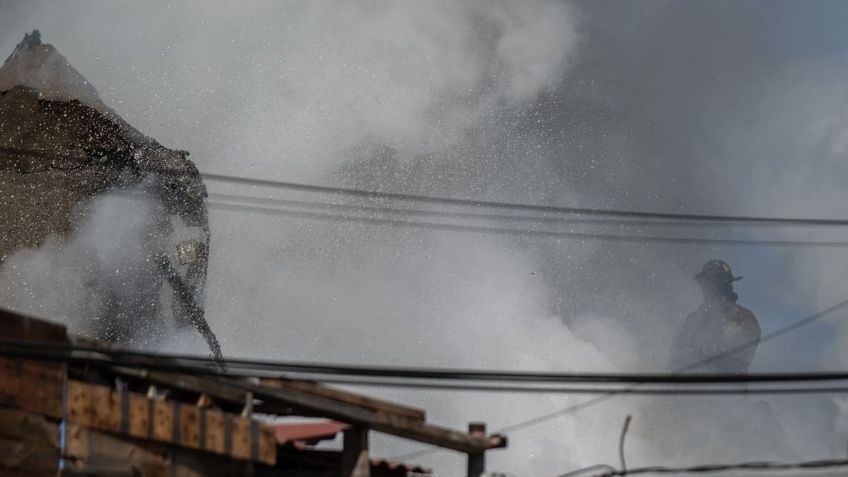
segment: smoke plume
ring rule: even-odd
[[[823,1],[802,14],[789,2],[645,2],[458,2],[426,3],[257,2],[238,7],[211,2],[0,3],[0,51],[10,51],[26,28],[37,27],[97,88],[105,102],[136,127],[170,147],[189,150],[202,171],[402,192],[590,207],[716,214],[838,216],[844,197],[846,130],[845,52],[827,33],[817,33],[824,17],[846,18],[844,8]],[[682,318],[700,302],[690,276],[709,258],[727,259],[745,279],[736,287],[742,304],[754,310],[766,332],[840,300],[845,276],[839,251],[607,243],[545,238],[516,238],[234,213],[211,208],[212,243],[206,310],[226,355],[354,363],[576,371],[666,370],[669,342]],[[625,415],[635,416],[627,444],[628,466],[770,459],[823,458],[841,454],[847,426],[837,419],[846,403],[825,397],[749,399],[619,399],[510,434],[510,449],[490,453],[489,469],[523,475],[553,475],[596,463],[617,464],[617,440]],[[48,275],[72,284],[87,252],[86,237],[102,237],[96,211],[68,244],[51,243],[12,257],[2,272],[6,301],[78,325],[90,300],[65,287],[67,308],[55,308],[55,282],[36,283]],[[587,397],[373,391],[427,409],[430,420],[461,429],[471,420],[486,420],[492,430],[564,408]],[[845,366],[844,327],[819,325],[760,347],[753,369],[767,371]],[[634,232],[774,238],[832,238],[831,231],[712,229],[630,230]],[[459,473],[461,457],[440,454],[420,459],[445,476]],[[209,184],[210,191],[290,198],[284,191]],[[376,439],[374,454],[392,456],[419,448],[393,439]],[[18,302],[23,282],[43,287],[34,302]],[[121,234],[134,234],[134,225],[117,222]],[[618,228],[577,228],[618,233]]]

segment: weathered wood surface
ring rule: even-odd
[[[239,388],[221,383],[212,378],[187,374],[125,367],[126,366],[111,366],[106,371],[115,375],[131,379],[149,382],[153,384],[162,385],[172,389],[206,395],[218,401],[234,404],[244,405],[247,393]]]
[[[49,447],[59,448],[60,442],[59,425],[55,422],[49,420],[41,415],[16,409],[6,408],[0,408],[0,438],[14,439],[21,442],[34,443]]]
[[[239,386],[254,393],[257,398],[267,402],[275,402],[295,408],[307,410],[319,415],[354,424],[364,425],[376,431],[467,453],[475,453],[489,449],[505,447],[508,443],[504,436],[496,435],[486,436],[472,435],[446,428],[427,424],[417,420],[385,411],[366,408],[314,393],[288,388],[274,388],[240,381]]]
[[[16,312],[0,308],[0,339],[8,340],[42,341],[51,342],[67,342],[67,336],[66,329],[63,325],[33,318]]]
[[[71,423],[66,427],[64,457],[68,467],[73,471],[68,474],[78,475],[82,474],[110,476],[125,475],[129,477],[243,477],[253,476],[253,466],[251,462],[238,461],[196,450],[160,443],[128,438],[114,435],[84,426]]]
[[[27,442],[22,442],[15,439],[0,438],[0,467],[8,471],[16,470],[25,475],[29,472],[56,472],[58,469],[59,457],[59,452],[58,448],[50,447]]]
[[[273,465],[276,459],[276,445],[272,427],[234,414],[197,407],[193,404],[164,399],[149,399],[141,394],[125,391],[121,392],[105,386],[91,384],[68,379],[66,416],[68,422],[103,431],[224,455],[235,458]]]
[[[413,421],[423,421],[427,418],[425,411],[391,402],[337,389],[315,382],[273,378],[275,379],[262,379],[261,384],[272,388],[289,389],[300,391],[377,411],[393,414],[407,418]]]
[[[0,476],[7,475],[19,475],[23,476],[40,475],[57,475],[59,460],[59,427],[57,423],[50,421],[43,416],[16,409],[0,408]]]
[[[0,406],[12,407],[45,415],[59,419],[62,415],[63,385],[65,373],[63,364],[41,362],[4,358],[0,358]]]
[[[355,426],[355,427],[345,430],[343,434],[343,447],[340,473],[341,477],[370,477],[370,463],[369,450],[368,429],[361,426]]]

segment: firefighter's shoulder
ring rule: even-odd
[[[759,336],[761,335],[761,330],[757,318],[751,310],[743,306],[736,304],[734,310],[734,321],[735,321],[745,328]]]

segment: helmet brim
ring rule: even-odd
[[[697,281],[707,280],[713,278],[719,278],[703,272],[701,272],[693,276],[693,279]],[[732,277],[731,282],[734,282],[739,281],[743,279],[743,276],[736,276]]]

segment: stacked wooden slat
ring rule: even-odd
[[[176,400],[152,398],[142,394],[68,379],[67,386],[65,415],[68,426],[66,457],[80,461],[87,457],[84,452],[92,453],[92,436],[97,437],[103,434],[121,437],[127,442],[138,444],[143,441],[158,444],[151,447],[157,449],[164,445],[172,447],[167,452],[173,462],[186,458],[191,461],[197,450],[247,462],[257,462],[273,466],[276,456],[276,446],[273,430],[268,426],[253,419]],[[100,456],[101,461],[108,456]]]
[[[254,464],[273,466],[276,460],[276,442],[272,428],[248,415],[226,411],[212,406],[214,400],[203,394],[196,400],[166,398],[155,392],[148,394],[130,391],[126,385],[119,387],[69,378],[68,366],[62,363],[16,358],[0,358],[0,476],[30,476],[35,477],[65,475],[182,477],[254,475]],[[33,320],[0,311],[0,339],[67,344],[68,340],[63,327]],[[234,399],[239,395],[232,392],[227,398]]]

